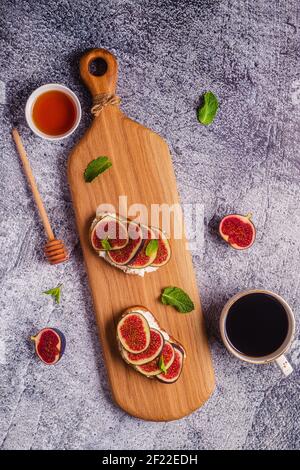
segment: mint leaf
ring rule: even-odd
[[[109,243],[108,239],[103,239],[102,241],[101,239],[101,244],[103,249],[107,251],[111,250],[112,248],[111,244]]]
[[[167,369],[166,369],[163,357],[163,355],[161,355],[159,362],[159,367],[162,372],[165,373],[167,372]]]
[[[211,92],[206,92],[203,96],[203,103],[199,107],[197,111],[197,117],[199,122],[204,125],[208,125],[212,123],[217,113],[218,107],[218,100],[216,96]]]
[[[146,256],[151,257],[155,255],[156,256],[158,249],[158,240],[156,239],[152,239],[154,240],[150,240],[146,247],[146,248],[145,252]]]
[[[88,165],[84,173],[84,178],[86,182],[91,182],[96,177],[112,166],[112,164],[108,157],[104,156],[101,156],[91,161]]]
[[[190,312],[195,309],[194,304],[186,292],[184,292],[181,288],[171,286],[164,289],[161,296],[161,302],[166,305],[171,305],[175,307],[178,311],[182,313],[186,313]]]
[[[43,294],[49,295],[53,296],[52,297],[58,305],[60,303],[61,291],[62,284],[61,284],[56,287],[48,290],[47,291],[43,291]]]

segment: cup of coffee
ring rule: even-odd
[[[258,364],[263,364],[275,361],[286,376],[287,376],[293,371],[292,367],[284,355],[292,343],[295,332],[295,320],[293,312],[285,300],[277,294],[270,291],[256,289],[242,292],[237,294],[230,299],[223,308],[220,319],[220,330],[223,341],[227,349],[238,358],[247,362]]]

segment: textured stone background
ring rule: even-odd
[[[160,449],[295,449],[300,447],[300,407],[299,390],[300,338],[295,340],[289,357],[296,371],[286,380],[274,365],[257,367],[238,362],[227,353],[221,343],[217,326],[221,307],[232,294],[243,288],[264,287],[280,292],[290,303],[299,318],[299,233],[300,229],[299,192],[300,45],[298,0],[216,1],[127,0],[87,1],[66,0],[1,1],[0,94],[0,112],[2,144],[0,194],[1,216],[0,437],[2,449],[76,449]],[[122,109],[132,118],[162,134],[169,142],[182,201],[204,203],[205,241],[203,256],[194,257],[211,343],[217,383],[215,394],[202,409],[176,423],[150,423],[131,418],[112,403],[96,329],[66,178],[66,162],[70,150],[89,124],[90,97],[78,77],[78,59],[85,48],[105,46],[118,56],[120,65],[119,92],[123,99]],[[24,123],[25,100],[33,89],[47,81],[68,84],[79,95],[84,113],[80,127],[74,136],[61,143],[47,143],[34,136]],[[72,254],[70,263],[53,269],[42,260],[44,235],[10,136],[12,122],[18,122],[39,185],[58,235],[65,240]],[[235,252],[219,241],[215,231],[216,222],[222,214],[253,211],[258,234],[255,246],[246,253]],[[27,337],[48,323],[65,331],[68,341],[68,351],[57,367],[44,367],[35,357]],[[220,113],[210,128],[200,127],[195,118],[195,110],[200,94],[207,89],[213,90],[220,98]],[[62,303],[57,308],[41,291],[60,283],[64,283]]]

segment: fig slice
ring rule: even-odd
[[[143,375],[150,377],[156,376],[161,373],[161,369],[158,366],[158,361],[159,360],[155,359],[154,360],[150,362],[143,365],[137,366],[134,368]]]
[[[237,214],[230,214],[222,219],[219,225],[219,232],[222,238],[232,247],[238,250],[243,250],[248,248],[252,246],[255,240],[256,234],[256,230],[254,225],[251,220],[252,214],[249,214],[245,216]]]
[[[31,340],[35,342],[35,350],[38,356],[41,361],[48,365],[52,365],[57,363],[61,358],[64,352],[66,343],[65,337],[62,332],[55,328],[43,328],[36,336],[31,336]]]
[[[147,255],[146,252],[147,247],[151,240],[156,239],[154,231],[149,227],[141,226],[143,235],[143,240],[140,248],[137,253],[134,257],[127,265],[129,268],[140,269],[150,266],[156,257],[156,251],[150,256]]]
[[[155,236],[158,241],[158,248],[157,252],[156,257],[152,263],[151,262],[151,266],[158,267],[160,267],[166,264],[167,264],[170,259],[171,255],[171,250],[169,242],[167,238],[163,232],[160,229],[151,227],[155,234]]]
[[[166,341],[161,355],[163,358],[164,365],[167,370],[171,365],[175,357],[175,352],[174,348],[170,342]]]
[[[175,383],[178,379],[179,378],[182,371],[184,359],[185,357],[185,353],[182,347],[176,344],[173,344],[174,349],[175,353],[175,357],[172,363],[165,373],[163,372],[156,376],[161,381],[167,383]]]
[[[136,366],[136,370],[137,370],[142,374],[148,377],[155,376],[161,374],[162,372],[160,365],[161,358],[163,358],[163,362],[166,369],[170,367],[175,357],[175,351],[171,343],[166,340],[159,358],[155,359],[150,362],[140,366]]]
[[[116,250],[108,251],[107,254],[110,259],[114,264],[119,265],[126,265],[135,255],[139,249],[142,243],[142,231],[139,225],[135,222],[131,222],[127,224],[127,231],[129,239],[128,244],[124,248]]]
[[[164,344],[164,339],[162,334],[156,329],[150,328],[150,342],[148,348],[143,352],[135,354],[124,350],[122,352],[123,357],[128,364],[137,365],[142,365],[150,362],[158,357],[162,351]]]
[[[121,317],[117,326],[117,337],[124,349],[129,352],[135,354],[144,352],[149,346],[150,342],[150,329],[147,321],[144,316],[138,313],[132,312],[134,313],[129,313]]]
[[[90,237],[93,248],[97,251],[118,250],[124,248],[128,244],[129,240],[126,224],[118,218],[111,215],[105,215],[97,222],[92,224]]]

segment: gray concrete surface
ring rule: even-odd
[[[0,187],[1,214],[0,375],[0,443],[2,449],[294,449],[300,448],[300,392],[299,381],[300,347],[299,329],[289,356],[295,369],[294,374],[285,380],[275,365],[257,367],[238,362],[227,353],[221,343],[218,330],[218,318],[223,304],[234,293],[244,288],[266,287],[282,294],[291,305],[299,319],[299,217],[300,75],[299,6],[297,1],[259,0],[250,2],[230,1],[113,0],[101,1],[34,0],[1,2],[0,73],[1,176]],[[120,68],[118,92],[123,98],[122,109],[132,118],[162,134],[170,145],[182,202],[201,202],[204,207],[205,240],[203,256],[193,256],[210,338],[217,383],[216,392],[204,407],[185,419],[171,423],[150,423],[131,418],[112,403],[98,338],[66,178],[67,156],[90,122],[90,98],[78,75],[78,59],[85,48],[107,47],[118,56]],[[83,120],[74,137],[60,143],[47,143],[34,136],[27,128],[24,119],[24,102],[34,88],[49,81],[68,84],[78,95],[83,107]],[[44,235],[10,136],[13,121],[18,123],[41,191],[58,235],[65,240],[71,252],[71,262],[55,268],[48,266],[42,258]],[[254,248],[244,253],[232,251],[217,238],[215,230],[218,217],[234,211],[243,213],[252,211],[258,232]],[[68,351],[56,367],[45,367],[37,360],[27,339],[29,335],[48,324],[61,328],[67,336]],[[220,111],[214,124],[208,128],[200,126],[195,117],[195,109],[201,94],[208,89],[214,91],[220,99]],[[41,292],[60,283],[64,284],[61,304],[57,307]]]

